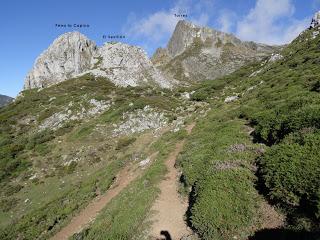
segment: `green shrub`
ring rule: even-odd
[[[47,130],[43,130],[43,131],[35,133],[35,134],[30,137],[29,136],[28,142],[26,146],[26,148],[30,150],[35,148],[38,145],[51,141],[53,139],[54,139],[53,131]]]
[[[14,208],[17,204],[18,203],[18,199],[12,197],[8,197],[4,199],[1,199],[0,202],[0,210],[2,210],[4,212],[9,212],[9,211],[14,209]]]
[[[271,145],[279,142],[287,135],[293,132],[299,131],[300,129],[313,127],[316,128],[320,128],[320,109],[319,105],[311,105],[309,106],[303,106],[296,110],[292,109],[290,112],[289,107],[282,107],[282,110],[278,109],[270,111],[266,111],[262,112],[252,120],[252,121],[255,126],[255,134],[256,138],[260,139]]]
[[[211,174],[202,178],[197,181],[194,191],[194,204],[191,209],[191,221],[193,228],[195,228],[202,239],[206,240],[217,239],[224,239],[226,240],[231,239],[236,236],[242,239],[249,235],[250,235],[249,228],[254,222],[256,199],[254,198],[255,194],[255,190],[250,171],[246,170],[226,170]]]
[[[265,184],[269,192],[268,194],[271,199],[288,209],[297,208],[308,215],[312,214],[312,217],[319,216],[320,212],[319,211],[320,167],[319,169],[320,163],[320,133],[309,133],[305,135],[297,134],[287,138],[281,143],[272,147],[261,157],[260,162],[261,174]]]
[[[72,161],[69,165],[66,166],[66,170],[67,174],[70,174],[74,172],[76,168],[77,164],[77,162],[76,161]]]
[[[234,144],[242,143],[243,145],[250,146],[250,141],[248,135],[244,132],[243,125],[245,123],[237,119],[233,119],[236,111],[232,108],[227,107],[210,111],[205,118],[198,122],[191,134],[188,138],[183,151],[178,160],[178,164],[182,167],[183,174],[181,179],[186,189],[192,188],[193,190],[190,195],[191,203],[188,214],[188,218],[194,230],[200,235],[201,239],[232,239],[235,235],[239,239],[243,239],[250,235],[251,227],[255,222],[255,218],[258,204],[257,195],[254,186],[254,174],[243,166],[255,160],[256,154],[252,151],[247,150],[240,152],[231,152],[227,150]],[[220,169],[215,166],[225,166]]]
[[[203,91],[197,91],[191,95],[191,100],[196,101],[203,101],[209,98],[209,94]]]
[[[320,81],[319,80],[317,81],[312,85],[311,90],[312,91],[318,92],[319,94],[320,90]]]

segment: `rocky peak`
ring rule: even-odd
[[[313,18],[312,19],[310,27],[313,28],[315,28],[319,26],[320,24],[320,11],[319,11],[315,13]]]
[[[204,42],[209,39],[215,43],[220,42],[224,43],[228,42],[232,42],[234,44],[238,44],[242,42],[231,34],[226,33],[222,32],[206,27],[201,27],[189,22],[184,20],[180,20],[177,24],[172,36],[170,40],[167,47],[169,54],[174,57],[180,54],[186,50],[190,45],[194,43],[195,39],[197,38]]]
[[[167,46],[168,51],[170,55],[174,57],[174,56],[178,55],[184,51],[186,47],[193,43],[193,39],[197,33],[196,26],[191,23],[184,20],[180,20],[177,24],[174,31],[172,36]]]
[[[101,47],[97,47],[95,43],[79,32],[70,32],[62,35],[55,40],[37,59],[32,69],[27,76],[25,80],[25,89],[38,88],[43,88],[62,81],[88,73],[97,76],[105,77],[117,85],[122,86],[154,85],[162,87],[171,87],[171,85],[154,66],[143,49],[123,43],[115,42],[106,43]]]
[[[68,32],[58,37],[36,60],[32,70],[28,74],[25,80],[25,84],[24,88],[27,89],[40,87],[44,87],[63,81],[76,75],[86,70],[90,69],[92,58],[97,49],[96,44],[81,33],[77,32]]]
[[[88,71],[90,73],[106,77],[114,83],[119,86],[155,85],[166,88],[168,88],[172,86],[153,65],[148,57],[146,52],[142,48],[118,42],[117,43],[111,42],[113,43],[105,43],[98,51],[98,58],[100,58],[100,62],[95,65],[95,69]]]
[[[181,84],[197,81],[213,79],[226,75],[236,70],[243,65],[250,61],[258,60],[262,58],[270,55],[280,47],[270,46],[253,42],[244,42],[237,38],[232,34],[226,33],[207,27],[202,27],[183,20],[178,22],[171,38],[169,41],[166,49],[158,49],[152,58],[153,63],[164,73],[167,78],[179,81]]]

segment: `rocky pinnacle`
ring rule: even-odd
[[[145,51],[141,48],[118,42],[105,43],[102,47],[97,47],[95,43],[79,32],[69,32],[58,37],[37,59],[32,69],[26,77],[24,89],[39,88],[43,88],[64,81],[68,79],[86,74],[90,74],[96,76],[104,77],[108,79],[118,86],[135,86],[148,85],[157,86],[165,88],[169,88],[173,85],[161,75],[158,69],[156,69],[148,57]]]
[[[320,11],[316,12],[311,22],[311,23],[310,27],[313,28],[315,28],[319,26],[320,24]]]
[[[98,49],[95,43],[79,32],[69,32],[60,36],[37,58],[33,67],[26,77],[24,88],[26,89],[44,87],[60,82],[77,75],[84,71],[89,70],[92,64],[93,59],[92,57]]]

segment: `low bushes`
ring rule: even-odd
[[[235,236],[243,239],[250,235],[249,227],[254,223],[255,210],[256,208],[255,190],[250,171],[242,169],[230,169],[232,170],[220,171],[204,177],[198,180],[195,186],[193,199],[195,202],[191,209],[191,224],[197,231],[201,238],[206,240],[213,239],[231,239]]]
[[[310,133],[304,134],[299,134],[292,134],[279,144],[272,147],[260,158],[260,172],[268,192],[269,197],[276,203],[278,203],[286,209],[295,209],[304,215],[313,218],[320,218],[320,200],[319,196],[320,186],[320,151],[319,147],[320,143],[320,133]]]
[[[190,204],[187,216],[191,227],[200,235],[201,239],[209,240],[214,239],[231,239],[235,237],[239,239],[244,239],[250,235],[252,230],[251,226],[255,224],[258,201],[256,191],[254,186],[255,176],[247,167],[256,157],[255,146],[251,145],[248,135],[245,133],[244,122],[237,119],[233,119],[235,112],[232,108],[227,107],[218,110],[216,109],[209,112],[206,118],[199,121],[191,134],[187,139],[186,145],[179,159],[179,164],[182,168],[183,172],[182,180],[184,185],[187,190],[191,187],[192,191],[190,195]],[[240,143],[247,147],[242,151],[230,151],[230,147]]]

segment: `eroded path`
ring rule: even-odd
[[[159,197],[156,201],[151,210],[154,212],[153,216],[151,218],[152,224],[149,235],[153,239],[163,239],[164,235],[160,233],[169,234],[172,240],[180,240],[183,236],[187,236],[191,234],[191,230],[187,226],[184,220],[184,216],[186,212],[188,207],[188,203],[186,199],[182,199],[178,191],[178,179],[180,176],[178,171],[175,167],[176,159],[178,155],[182,150],[185,141],[181,141],[176,144],[175,150],[170,154],[165,163],[167,167],[168,172],[164,179],[159,186],[161,193]],[[195,123],[188,125],[186,129],[189,135],[195,125]]]
[[[127,166],[119,172],[114,183],[111,187],[106,193],[102,195],[97,197],[91,202],[77,215],[72,219],[68,225],[64,227],[56,234],[50,240],[65,240],[84,229],[87,226],[94,220],[102,209],[116,196],[135,179],[141,174],[141,169],[138,168],[131,165],[132,166]],[[155,159],[156,153],[152,155],[151,154],[150,158]]]

